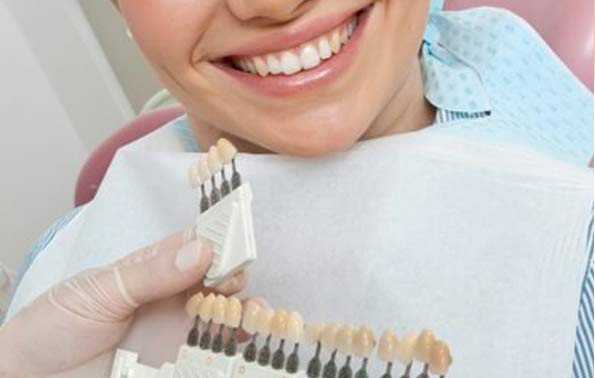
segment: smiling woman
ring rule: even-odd
[[[427,20],[429,1],[373,1],[369,0],[272,2],[268,1],[220,1],[172,2],[122,0],[120,9],[137,41],[168,88],[185,105],[200,146],[204,147],[224,135],[232,138],[246,149],[257,151],[265,150],[298,155],[318,155],[346,149],[360,139],[419,129],[431,125],[435,110],[425,99],[418,53]]]

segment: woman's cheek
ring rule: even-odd
[[[219,0],[121,0],[120,9],[136,42],[147,58],[155,65],[167,65],[177,62],[191,63],[194,53],[194,49],[199,46],[202,37],[209,26],[209,22],[218,7]]]

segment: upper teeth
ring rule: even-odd
[[[338,54],[353,34],[358,24],[358,18],[356,15],[350,22],[339,27],[326,35],[304,44],[298,48],[291,49],[268,54],[263,56],[259,56],[238,58],[233,60],[235,66],[245,72],[258,74],[263,77],[282,74],[287,75],[292,75],[303,70],[309,70],[318,66],[325,60],[331,58],[334,54]]]

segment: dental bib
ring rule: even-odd
[[[390,326],[400,334],[429,325],[449,342],[456,358],[449,377],[563,377],[570,372],[579,295],[588,255],[585,250],[593,193],[593,171],[572,166],[525,149],[490,145],[458,136],[427,131],[358,143],[351,151],[320,159],[304,159],[267,155],[240,155],[238,162],[243,176],[249,178],[258,258],[249,268],[249,284],[245,294],[265,297],[273,306],[300,310],[306,318],[369,325],[378,331]],[[9,318],[53,284],[85,269],[105,265],[141,247],[196,222],[196,193],[188,188],[186,170],[197,158],[196,154],[144,151],[129,147],[117,155],[94,201],[85,208],[33,263],[14,296]],[[136,351],[144,364],[155,366],[174,359],[192,324],[183,310],[185,296],[142,308],[122,349]],[[381,376],[383,366],[370,366],[370,376]],[[497,128],[497,119],[469,121],[487,123]]]

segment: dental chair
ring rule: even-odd
[[[508,9],[518,14],[530,22],[581,81],[593,92],[594,50],[594,25],[593,21],[594,3],[590,0],[568,0],[564,1],[554,0],[446,0],[446,10],[456,10],[479,6],[494,6]],[[92,153],[82,169],[76,185],[75,198],[75,206],[81,206],[93,199],[114,155],[119,148],[156,130],[184,113],[183,107],[176,106],[149,112],[140,116],[124,126],[104,142]]]

